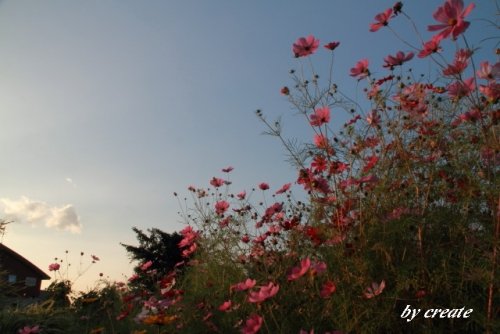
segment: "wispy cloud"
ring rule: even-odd
[[[0,208],[5,216],[4,218],[20,222],[24,222],[35,225],[44,225],[49,228],[56,228],[54,229],[69,231],[73,233],[80,233],[82,227],[75,209],[70,203],[59,207],[50,205],[44,202],[30,199],[27,197],[23,196],[18,200],[13,200],[6,198],[0,198]]]
[[[66,176],[65,181],[70,184],[74,187],[76,187],[76,185],[73,180],[72,178],[68,177],[67,178]]]

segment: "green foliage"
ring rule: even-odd
[[[55,307],[54,302],[50,300],[43,303],[30,305],[24,308],[3,308],[0,312],[0,333],[18,333],[18,330],[27,326],[32,326],[39,325],[44,334],[56,334],[71,333],[71,330],[76,323],[76,319],[73,317],[68,308],[63,308]]]
[[[48,294],[48,298],[54,302],[54,306],[63,308],[64,307],[69,307],[71,302],[70,301],[70,295],[72,292],[72,285],[71,281],[67,280],[55,280],[48,286],[46,290]]]

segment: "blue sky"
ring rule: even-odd
[[[385,56],[400,50],[409,51],[386,28],[371,34],[368,29],[376,14],[393,5],[394,0],[282,1],[110,1],[41,1],[5,0],[0,3],[0,160],[0,213],[14,220],[2,241],[45,270],[54,257],[63,257],[65,250],[70,250],[70,259],[77,268],[80,251],[100,256],[102,261],[91,268],[78,282],[78,288],[90,287],[100,271],[112,279],[122,279],[132,268],[119,242],[135,244],[132,225],[144,229],[155,227],[168,231],[181,230],[178,204],[172,193],[187,194],[187,185],[207,186],[211,176],[221,176],[220,169],[229,165],[236,167],[232,176],[235,190],[252,187],[264,180],[275,189],[297,177],[288,163],[278,141],[261,134],[264,128],[253,112],[260,108],[271,119],[283,116],[288,137],[309,138],[311,134],[304,122],[293,115],[293,110],[279,91],[282,86],[291,84],[287,71],[298,66],[290,47],[297,37],[313,34],[322,42],[340,41],[341,45],[335,52],[335,80],[344,92],[356,97],[357,82],[348,76],[349,70],[359,59],[367,57],[379,66]],[[433,23],[432,13],[443,1],[405,1],[404,8],[420,26],[425,39],[431,37],[424,27]],[[472,40],[496,35],[476,28],[474,19],[487,17],[496,11],[494,1],[481,0],[470,16],[473,23],[467,33]],[[319,69],[325,68],[330,56],[321,49],[313,58]],[[403,18],[396,18],[393,26],[403,35],[412,37]],[[345,115],[332,113],[332,120],[340,125],[346,120]]]

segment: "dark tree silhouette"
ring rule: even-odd
[[[183,260],[178,244],[182,240],[182,236],[176,232],[170,234],[157,228],[153,228],[149,229],[145,232],[135,226],[131,229],[136,233],[136,237],[139,243],[138,246],[129,245],[120,243],[126,250],[131,261],[138,261],[134,271],[140,277],[131,284],[140,287],[152,287],[155,283],[151,276],[146,274],[141,270],[140,266],[149,261],[153,261],[149,270],[155,270],[157,274],[155,276],[159,279],[173,270],[176,264]]]

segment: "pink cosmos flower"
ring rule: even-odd
[[[466,61],[472,56],[473,52],[471,49],[459,49],[455,54],[455,60],[457,61],[464,62]]]
[[[399,66],[406,62],[410,60],[414,57],[414,53],[412,52],[408,52],[405,56],[405,52],[400,51],[394,56],[388,55],[385,59],[384,57],[385,64],[382,66],[384,67],[392,69],[396,66]]]
[[[220,215],[224,214],[224,213],[229,207],[229,203],[226,201],[223,200],[221,201],[216,202],[215,207],[216,214]]]
[[[53,263],[51,264],[50,264],[48,268],[50,272],[51,271],[56,271],[60,269],[60,264],[58,263]]]
[[[232,305],[231,299],[227,301],[223,302],[218,308],[220,311],[225,312],[229,311]]]
[[[462,81],[456,81],[448,85],[447,88],[449,96],[453,99],[459,99],[463,97],[468,96],[475,88],[475,82],[473,77],[469,78]]]
[[[314,144],[319,148],[327,148],[329,145],[328,139],[323,135],[321,134],[315,134],[314,137]]]
[[[340,45],[340,42],[336,42],[338,41],[334,42],[331,42],[327,44],[324,45],[325,48],[333,51],[335,49]]]
[[[377,110],[371,110],[369,114],[367,115],[366,120],[368,124],[372,126],[376,126],[380,124],[381,118],[382,117],[378,114]]]
[[[256,284],[256,280],[255,280],[248,278],[245,281],[241,282],[238,283],[230,287],[233,289],[237,291],[244,291],[253,288]]]
[[[261,286],[259,290],[257,291],[250,291],[248,297],[248,302],[253,303],[260,303],[273,296],[276,295],[279,290],[279,285],[278,285],[271,282],[269,284],[265,286]]]
[[[306,259],[301,260],[300,265],[292,268],[290,271],[288,275],[288,279],[289,281],[293,281],[299,278],[305,274],[309,269],[311,265],[311,262],[309,258],[304,258]]]
[[[327,265],[325,262],[321,261],[315,261],[311,263],[311,265],[310,269],[312,274],[317,275],[324,273],[327,269]]]
[[[245,327],[241,328],[241,333],[246,334],[253,334],[257,333],[260,329],[263,323],[263,318],[256,314],[252,314],[246,321],[245,323]]]
[[[500,84],[493,81],[490,81],[488,85],[480,85],[479,88],[480,92],[485,95],[488,99],[488,100],[492,102],[497,101],[500,97]]]
[[[222,228],[227,227],[231,221],[231,216],[229,216],[225,218],[220,221],[219,222],[219,226]]]
[[[221,187],[223,184],[224,186],[225,181],[222,179],[213,177],[211,181],[210,180],[210,184],[216,188]]]
[[[259,189],[263,190],[264,191],[269,189],[269,184],[268,184],[264,182],[259,184]]]
[[[393,12],[393,8],[390,8],[385,11],[376,15],[375,18],[376,22],[371,24],[370,26],[370,30],[371,32],[375,32],[377,31],[384,26],[387,26]]]
[[[291,183],[286,183],[288,184],[284,184],[279,190],[277,190],[275,194],[282,194],[289,190],[291,186]]]
[[[194,231],[192,227],[191,226],[187,226],[187,227],[180,231],[181,234],[184,238],[179,242],[178,247],[182,248],[186,247],[192,244],[198,236],[198,232]]]
[[[152,265],[153,264],[151,260],[149,261],[148,261],[142,264],[140,267],[141,270],[144,271],[148,270]]]
[[[238,199],[243,200],[245,199],[246,195],[246,191],[243,191],[241,192],[236,195]]]
[[[40,330],[39,325],[38,325],[31,327],[27,326],[23,327],[25,328],[19,329],[18,334],[35,334],[40,333]]]
[[[358,80],[365,78],[370,75],[370,73],[368,67],[369,63],[368,59],[363,59],[359,61],[358,61],[356,65],[349,71],[351,71],[350,75],[354,77],[358,77]]]
[[[227,173],[231,172],[234,168],[231,166],[226,167],[228,168],[224,168],[223,167],[222,172]]]
[[[336,286],[335,283],[329,280],[324,283],[320,292],[320,296],[325,299],[330,297],[336,290]]]
[[[373,155],[366,158],[365,159],[365,165],[363,168],[363,173],[365,173],[369,171],[375,166],[379,159],[376,155]]]
[[[298,38],[294,44],[293,45],[292,49],[295,56],[296,57],[304,57],[313,54],[317,49],[319,45],[319,40],[315,39],[313,35],[308,35],[310,36]]]
[[[439,52],[441,50],[440,43],[442,39],[443,38],[439,35],[435,35],[431,40],[424,43],[423,48],[419,53],[418,56],[420,58],[424,58],[428,56],[433,53]]]
[[[314,112],[310,117],[310,124],[313,126],[320,126],[329,122],[330,120],[330,110],[328,106],[318,108],[314,110]]]
[[[184,257],[188,257],[195,252],[197,248],[197,244],[196,243],[192,243],[189,247],[183,250],[181,255]]]
[[[468,121],[471,122],[475,122],[481,119],[482,117],[481,111],[477,109],[473,109],[471,110],[466,112],[462,114],[455,120],[452,123],[453,126],[456,126],[460,124]]]
[[[385,280],[382,280],[380,284],[373,282],[370,287],[368,287],[364,293],[365,298],[370,299],[382,293],[382,292],[385,288]]]
[[[136,274],[134,274],[128,278],[128,282],[132,282],[138,279],[140,277]]]
[[[490,65],[488,61],[485,61],[480,63],[480,68],[477,72],[478,77],[482,79],[489,80],[495,80],[500,78],[500,62],[497,62],[494,66]]]
[[[448,65],[443,71],[443,75],[448,76],[455,76],[460,74],[466,69],[468,65],[468,61],[460,61],[456,59],[453,63]]]
[[[475,6],[473,2],[464,9],[464,5],[462,0],[446,0],[443,6],[439,7],[433,14],[434,19],[442,23],[443,24],[432,25],[428,26],[428,31],[435,31],[442,30],[438,35],[442,38],[446,38],[451,35],[453,40],[454,40],[467,29],[470,23],[463,19],[469,14]]]

